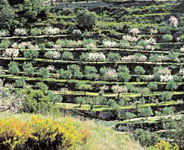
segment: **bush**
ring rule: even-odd
[[[136,69],[135,67],[134,71],[136,75],[141,75],[145,74],[145,72],[144,68],[140,66],[136,66]]]
[[[172,146],[169,142],[162,140],[154,146],[154,150],[179,150],[179,149],[178,145],[174,143]]]
[[[135,114],[130,112],[126,112],[125,114],[125,118],[129,120],[130,122],[130,119],[135,118],[137,116]]]
[[[69,65],[68,64],[67,69],[70,70],[73,76],[73,77],[78,78],[82,78],[83,76],[82,72],[80,70],[80,66],[78,65],[72,64],[74,65]]]
[[[26,17],[27,18],[27,22],[31,22],[34,21],[41,16],[42,17],[47,17],[49,11],[49,7],[45,5],[43,0],[24,0],[23,5],[22,3],[23,12],[22,10],[22,15]]]
[[[25,79],[22,78],[20,79],[15,80],[14,87],[17,88],[24,88],[26,85]]]
[[[138,43],[138,45],[144,47],[146,50],[146,47],[150,44],[145,40],[140,40]]]
[[[49,70],[47,69],[49,68],[40,68],[39,72],[42,77],[45,78],[49,78],[50,74]]]
[[[149,89],[153,91],[153,90],[157,90],[158,88],[158,84],[156,83],[150,82],[147,86]]]
[[[59,120],[37,116],[34,115],[31,120],[23,120],[16,118],[4,119],[0,119],[0,127],[1,125],[0,134],[0,149],[25,150],[29,149],[34,150],[46,150],[67,149],[72,149],[76,148],[78,144],[83,144],[82,140],[86,138],[82,135],[82,130],[77,130],[76,126],[74,126],[72,119],[65,119],[61,121]]]
[[[60,69],[56,72],[59,74],[60,79],[70,79],[72,76],[72,72],[70,70],[66,70]]]
[[[172,91],[177,89],[178,87],[177,83],[172,80],[173,81],[168,81],[166,86],[166,90],[171,90]]]
[[[169,34],[166,34],[162,36],[162,38],[165,42],[169,42],[173,40],[173,36]]]
[[[108,61],[113,62],[119,62],[121,58],[120,54],[118,53],[109,53],[107,56]]]
[[[81,107],[83,103],[84,104],[85,103],[85,99],[82,97],[77,97],[75,100],[76,103],[80,105],[78,106]]]
[[[36,85],[40,90],[44,92],[48,90],[48,86],[42,82],[37,83]]]
[[[85,77],[89,79],[97,79],[99,76],[96,68],[92,66],[85,66],[84,71]]]
[[[0,3],[0,25],[1,29],[7,29],[9,30],[13,27],[14,23],[14,18],[15,14],[13,9],[11,7],[8,1],[9,0],[1,0]]]
[[[153,113],[151,107],[144,107],[146,108],[141,108],[140,111],[140,116],[146,117],[146,119],[151,116],[153,115]]]
[[[39,55],[39,51],[35,50],[25,50],[24,53],[24,57],[34,59],[32,58],[37,58]]]
[[[53,104],[57,103],[55,102],[61,103],[63,99],[64,98],[60,95],[57,95],[50,91],[48,92],[48,96]]]
[[[24,112],[33,113],[43,113],[52,112],[54,110],[54,106],[51,102],[50,98],[46,95],[45,94],[43,91],[39,90],[35,91],[34,90],[30,90],[26,93],[25,98],[23,104],[23,108]]]
[[[123,72],[121,72],[117,74],[118,81],[127,82],[131,79],[131,75],[130,74],[125,72],[126,73]]]
[[[174,95],[168,92],[165,92],[161,94],[160,97],[161,100],[166,102],[167,101],[171,100],[173,96]]]
[[[25,73],[25,75],[32,76],[34,74],[34,70],[35,70],[32,64],[33,63],[25,62],[24,61],[23,68],[23,69]]]
[[[18,62],[10,62],[10,64],[8,64],[9,69],[8,69],[11,74],[16,74],[16,75],[20,73],[19,67],[17,66],[19,66]]]
[[[111,99],[107,102],[107,106],[110,108],[113,108],[117,106],[117,102],[116,104],[115,100]]]
[[[179,56],[179,53],[175,52],[171,52],[168,54],[168,58],[172,61],[179,61],[179,57],[178,59]]]
[[[10,45],[10,41],[8,40],[2,40],[0,44],[0,48],[4,48],[5,49],[9,47]]]
[[[62,55],[62,59],[65,60],[73,60],[74,58],[73,54],[70,52],[64,52]]]
[[[173,107],[165,107],[163,110],[163,115],[170,115],[174,114],[174,110]]]
[[[170,34],[171,30],[170,32],[171,28],[168,26],[161,26],[159,29],[160,34],[161,33]]]
[[[138,129],[134,131],[133,135],[136,141],[140,141],[139,142],[142,146],[146,146],[146,147],[154,145],[158,142],[159,138],[158,134],[153,132],[145,131],[142,129]]]
[[[40,35],[42,34],[42,30],[37,28],[34,28],[30,30],[30,34],[33,36]]]
[[[97,16],[94,12],[90,12],[87,10],[82,10],[78,12],[76,17],[77,23],[80,29],[81,28],[83,30],[92,30],[93,28],[96,24],[97,20]]]

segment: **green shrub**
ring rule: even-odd
[[[78,65],[72,64],[74,65],[69,65],[68,64],[67,69],[71,71],[73,77],[76,78],[82,78],[83,76],[82,72],[80,70],[80,66]]]
[[[109,62],[119,62],[121,58],[121,57],[119,53],[111,53],[113,52],[107,54],[107,58]]]
[[[10,5],[8,1],[9,0],[1,0],[0,3],[0,25],[1,29],[7,29],[9,30],[13,28],[14,22],[14,18],[15,14],[13,9]]]
[[[140,66],[136,66],[136,69],[135,67],[134,71],[136,75],[140,75],[145,74],[145,72],[144,68]]]
[[[82,10],[78,12],[76,17],[77,23],[80,29],[81,28],[83,30],[92,30],[93,28],[96,24],[97,20],[97,16],[94,12],[90,12],[87,10]]]
[[[99,76],[96,68],[92,66],[85,66],[84,71],[85,77],[89,79],[97,79]]]
[[[125,40],[120,40],[119,46],[121,47],[119,48],[125,48],[125,49],[130,47],[131,46],[129,42]]]
[[[127,82],[131,79],[131,75],[129,73],[123,72],[121,72],[117,74],[118,81]]]
[[[32,76],[34,74],[34,70],[35,70],[32,64],[33,63],[25,62],[24,61],[23,68],[23,69],[25,73],[25,75]]]
[[[85,98],[81,97],[77,97],[75,100],[76,103],[80,105],[78,106],[81,107],[83,103],[84,105],[85,101]]]
[[[140,141],[139,142],[142,146],[146,146],[146,147],[154,145],[159,141],[159,137],[157,133],[152,132],[148,131],[144,131],[143,129],[136,129],[133,134],[134,137],[136,141]]]
[[[110,99],[107,103],[107,105],[109,108],[113,108],[117,106],[117,104],[114,99]]]
[[[34,59],[32,58],[37,58],[39,55],[39,51],[35,50],[25,50],[24,53],[24,57]]]
[[[49,70],[47,69],[49,68],[42,68],[44,67],[40,68],[39,73],[43,78],[49,78],[50,74]]]
[[[10,62],[10,64],[8,64],[9,69],[8,67],[8,69],[11,74],[16,74],[16,75],[20,73],[20,71],[18,62]]]
[[[172,98],[173,96],[174,95],[169,92],[163,92],[160,96],[160,98],[161,100],[167,102],[165,101],[170,101]]]
[[[39,90],[28,90],[27,94],[26,92],[25,98],[23,104],[23,109],[25,112],[34,113],[43,113],[52,112],[54,108],[54,106],[51,102],[50,98],[46,95],[45,94],[43,91]]]
[[[149,89],[153,91],[153,90],[157,90],[158,88],[158,84],[156,83],[150,82],[147,86]]]
[[[174,110],[173,107],[165,107],[163,110],[163,115],[173,115],[174,114]]]
[[[70,52],[64,52],[61,57],[62,57],[63,60],[73,60],[74,58],[73,54]]]
[[[168,26],[162,26],[159,28],[159,32],[162,33],[166,34],[170,34],[171,30],[172,29]]]
[[[179,57],[178,59],[179,56],[179,53],[175,52],[171,52],[168,54],[168,58],[172,61],[179,61]]]
[[[26,85],[25,79],[22,78],[20,79],[15,80],[14,87],[17,88],[24,88]]]
[[[30,30],[30,34],[33,36],[40,35],[42,34],[42,30],[37,28],[34,28]]]
[[[57,103],[55,102],[61,103],[63,99],[64,98],[60,95],[57,95],[50,91],[48,92],[48,96],[53,104]]]
[[[60,79],[70,79],[72,76],[72,72],[70,70],[66,70],[60,69],[56,72],[59,74]]]
[[[135,118],[137,116],[135,114],[130,112],[126,112],[125,114],[125,118],[129,120],[130,122],[130,119]]]
[[[43,0],[24,0],[24,2],[22,4],[22,10],[23,8],[22,15],[24,15],[28,20],[28,22],[30,22],[34,20],[35,20],[41,16],[42,17],[47,17],[49,11],[49,7],[45,5]]]
[[[48,86],[42,82],[38,82],[36,85],[39,89],[40,90],[44,92],[46,92],[48,90]]]
[[[169,34],[166,34],[162,36],[162,38],[165,42],[169,42],[173,40],[173,36]]]
[[[144,40],[140,40],[138,43],[139,46],[143,46],[145,48],[150,44],[148,42]]]
[[[168,81],[166,86],[166,90],[171,90],[172,91],[177,89],[178,87],[177,83],[172,80],[173,81]]]
[[[146,117],[146,119],[151,116],[153,115],[153,113],[151,107],[144,107],[146,108],[141,108],[140,111],[140,116]]]
[[[5,49],[9,47],[11,43],[10,42],[9,40],[2,40],[0,44],[0,48],[4,48]]]

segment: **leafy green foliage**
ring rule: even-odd
[[[8,69],[11,74],[16,74],[16,75],[20,73],[20,71],[18,62],[10,62],[10,64],[8,64],[9,69],[8,67]]]
[[[25,112],[34,113],[45,113],[49,111],[52,112],[54,107],[52,103],[49,102],[51,102],[50,98],[46,95],[45,95],[43,91],[39,90],[35,91],[36,90],[30,90],[26,93],[25,97],[25,101],[24,99],[23,106],[25,108],[23,108]]]
[[[7,29],[9,30],[13,27],[14,23],[14,19],[15,13],[13,9],[11,7],[8,1],[9,0],[1,0],[0,3],[0,25],[1,29]]]
[[[77,23],[80,29],[81,28],[83,30],[92,30],[93,28],[96,24],[97,20],[97,16],[94,12],[90,12],[87,10],[82,10],[78,12],[76,18]]]

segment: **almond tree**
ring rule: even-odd
[[[118,100],[120,98],[120,94],[123,93],[127,93],[128,91],[127,87],[126,86],[122,86],[116,85],[111,87],[113,88],[112,89],[114,93],[118,94],[117,98],[118,96]]]
[[[11,57],[13,61],[13,57],[14,58],[19,56],[19,50],[17,49],[6,49],[3,55],[3,57]]]
[[[47,51],[44,56],[47,58],[49,58],[53,60],[54,63],[54,59],[58,59],[62,56],[61,55],[59,52],[55,51]]]

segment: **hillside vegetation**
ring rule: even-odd
[[[122,149],[124,145],[119,138],[126,134],[139,143],[145,148],[162,150],[173,149],[173,150],[184,149],[184,118],[183,114],[184,104],[183,100],[184,92],[184,12],[184,1],[166,0],[167,1],[157,0],[105,0],[89,1],[79,0],[75,1],[71,0],[0,0],[0,7],[0,112],[23,113],[49,115],[58,115],[62,114],[85,119],[94,119],[100,122],[104,125],[111,126],[114,131],[99,127],[98,131],[96,127],[91,126],[91,134],[98,134],[98,138],[89,140],[89,145],[84,143],[81,149],[105,149],[106,141],[113,141],[108,143],[109,149]],[[100,145],[99,138],[103,137],[103,140]],[[127,142],[127,147],[131,150],[131,146]],[[105,133],[110,134],[106,140]],[[10,125],[5,119],[5,125]],[[85,122],[87,127],[89,122]],[[82,126],[84,123],[78,123]],[[51,124],[55,122],[51,120]],[[132,144],[132,148],[136,149]]]
[[[27,150],[30,149],[37,150],[35,149],[48,150],[65,149],[88,150],[92,150],[96,149],[101,150],[113,149],[117,150],[124,150],[128,149],[133,150],[138,149],[136,150],[141,150],[140,145],[131,139],[130,139],[128,135],[124,133],[118,133],[112,130],[96,124],[92,121],[79,121],[78,119],[66,118],[67,117],[59,118],[54,118],[51,116],[47,116],[24,114],[16,115],[4,113],[0,115],[0,123],[1,127],[0,132],[0,148],[3,149]]]

